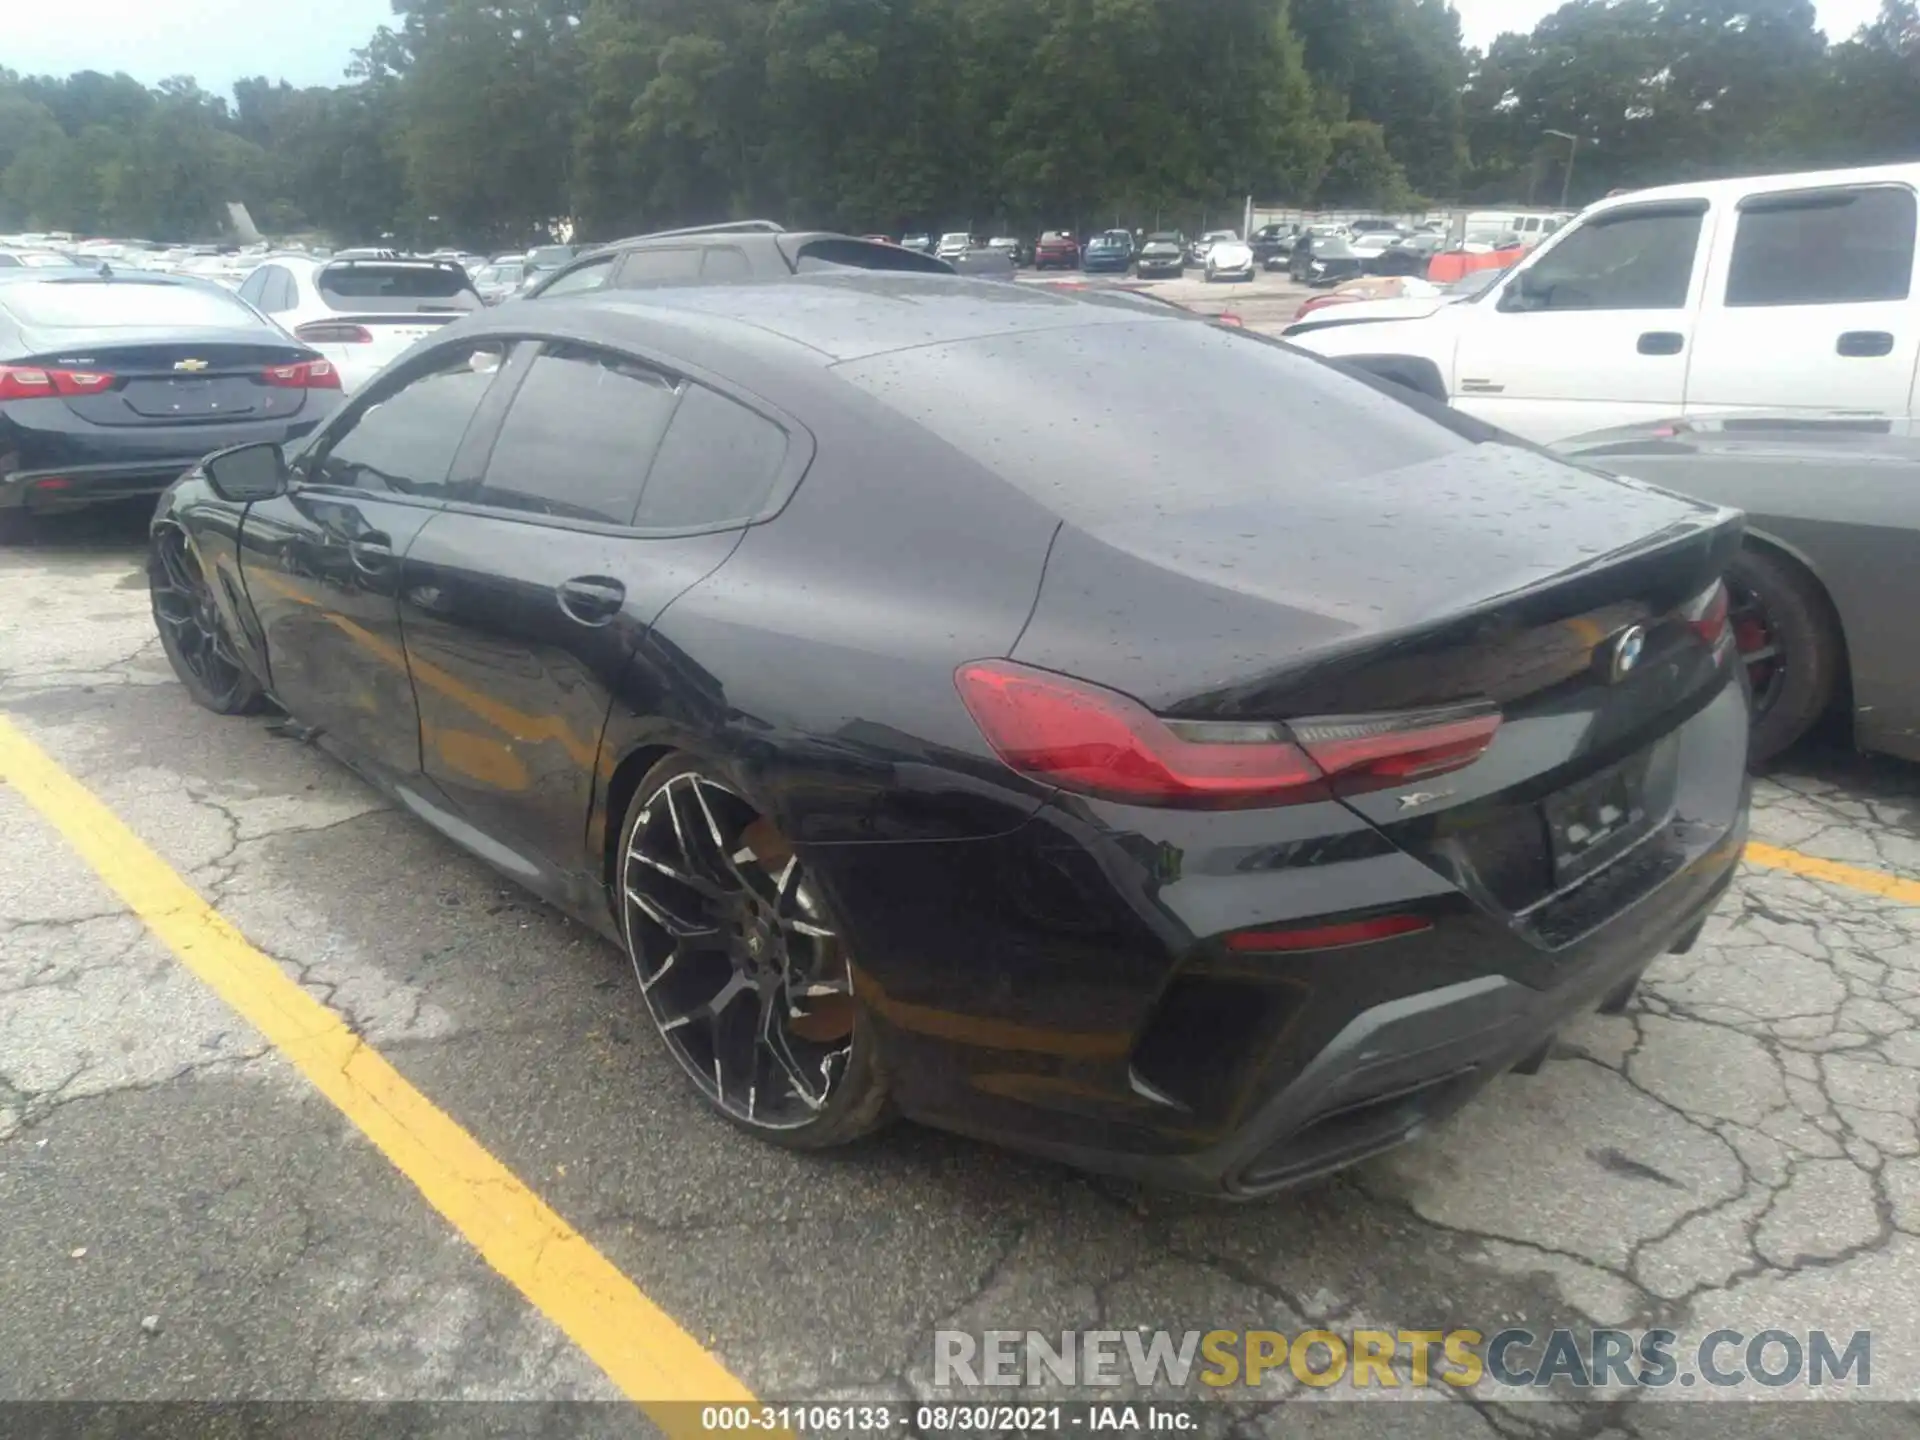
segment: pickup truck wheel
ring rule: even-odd
[[[1730,617],[1741,663],[1745,666],[1754,701],[1750,759],[1755,766],[1772,760],[1804,736],[1830,705],[1838,680],[1843,642],[1830,603],[1814,578],[1794,562],[1766,550],[1746,548],[1733,560],[1726,577],[1731,600]]]

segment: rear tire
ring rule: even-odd
[[[680,752],[662,759],[641,779],[623,820],[614,873],[622,936],[660,1039],[713,1111],[756,1137],[797,1151],[846,1145],[882,1127],[892,1115],[871,1018],[853,994],[853,968],[840,939],[840,928],[785,839],[707,760]]]
[[[1755,710],[1750,745],[1750,763],[1764,765],[1801,739],[1819,720],[1833,700],[1838,681],[1843,644],[1837,620],[1819,583],[1796,563],[1765,549],[1744,548],[1731,563],[1726,578],[1732,598],[1735,635],[1754,695]]]

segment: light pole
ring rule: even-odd
[[[1569,153],[1564,174],[1561,210],[1569,208],[1571,182],[1579,138],[1577,135],[1560,130],[1548,128],[1543,130],[1542,134],[1566,140],[1569,144]]]

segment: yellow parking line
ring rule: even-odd
[[[305,992],[204,900],[96,797],[0,715],[0,773],[69,843],[187,968],[265,1036],[377,1148],[501,1275],[547,1316],[670,1435],[700,1435],[696,1402],[752,1402],[745,1386],[483,1146],[409,1083],[334,1012]]]
[[[1762,867],[1782,870],[1806,877],[1885,897],[1908,904],[1920,905],[1920,881],[1884,872],[1819,858],[1792,850],[1751,841],[1746,848],[1744,857],[1748,862]]]

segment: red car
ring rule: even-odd
[[[1077,269],[1080,263],[1080,246],[1076,239],[1067,232],[1049,231],[1043,234],[1035,245],[1034,264],[1036,270],[1055,268]]]

